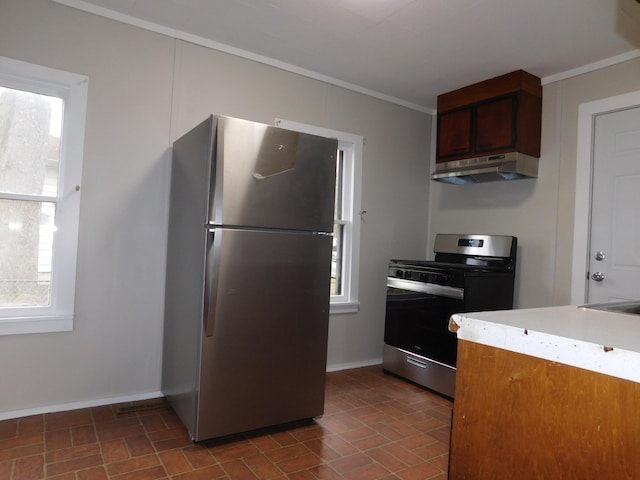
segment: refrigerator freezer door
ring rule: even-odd
[[[331,236],[252,230],[234,230],[219,228],[210,232],[206,285],[207,302],[203,329],[197,427],[194,440],[201,440],[317,416],[323,414],[328,320]]]
[[[212,186],[209,217],[210,224],[331,232],[333,224],[337,140],[297,132],[229,117],[214,117],[213,128],[217,128]]]

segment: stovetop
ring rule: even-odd
[[[474,272],[507,272],[511,270],[510,265],[503,263],[488,264],[474,263],[463,263],[434,261],[412,260],[399,260],[390,260],[390,269],[393,267],[397,269],[405,269],[415,271],[451,271]]]
[[[437,234],[435,242],[435,259],[431,261],[427,260],[407,260],[397,259],[390,262],[388,272],[388,277],[426,283],[451,286],[461,286],[464,282],[464,276],[501,276],[514,275],[517,245],[516,237],[463,234],[465,235]]]
[[[431,261],[391,260],[388,269],[388,277],[424,283],[429,283],[447,286],[455,286],[459,287],[463,286],[465,277],[470,276],[482,276],[511,275],[511,271],[508,268],[496,266],[484,266],[437,262]]]

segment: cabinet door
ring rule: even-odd
[[[515,147],[516,142],[516,114],[517,100],[516,96],[509,96],[476,105],[475,152],[488,152]]]
[[[472,107],[446,112],[438,115],[438,133],[437,162],[447,161],[454,157],[462,156],[470,154],[472,150],[471,140],[472,130]]]

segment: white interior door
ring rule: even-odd
[[[593,180],[589,261],[588,303],[601,303],[626,300],[640,300],[640,107],[598,115],[595,120]]]

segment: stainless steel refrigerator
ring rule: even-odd
[[[213,115],[173,143],[173,153],[166,283],[162,392],[189,430],[194,442],[312,417],[323,414],[325,381],[337,141],[234,118]]]

